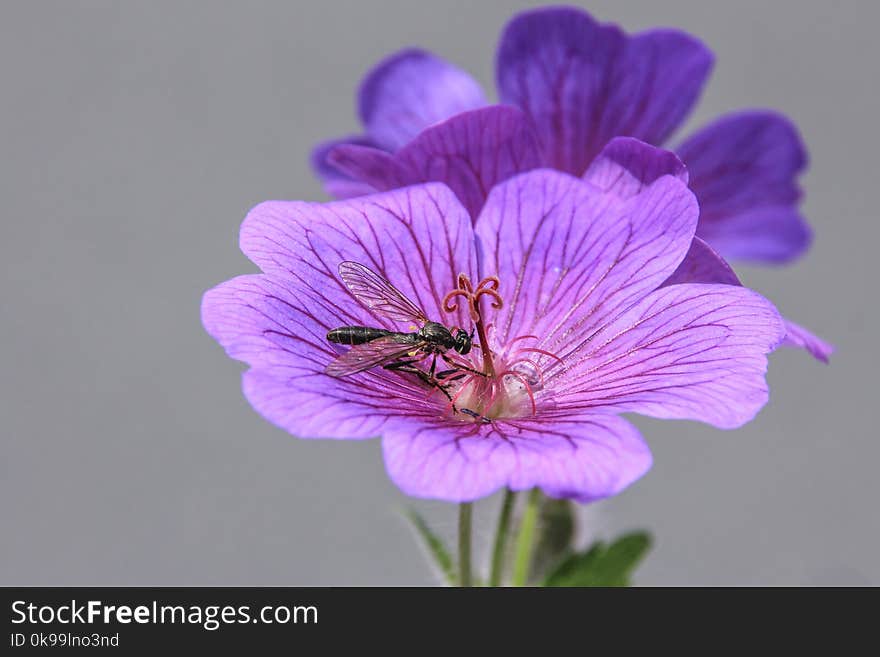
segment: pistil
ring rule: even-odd
[[[457,311],[459,307],[458,297],[463,297],[468,305],[469,315],[475,326],[482,358],[482,371],[486,376],[491,378],[496,375],[492,352],[490,348],[482,311],[482,297],[487,296],[491,301],[491,307],[497,310],[503,307],[503,300],[497,290],[500,284],[498,277],[492,276],[482,279],[475,288],[466,274],[462,273],[458,277],[458,287],[446,295],[443,300],[443,307],[445,311],[451,313]]]

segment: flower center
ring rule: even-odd
[[[484,299],[488,301],[490,307],[499,311],[503,306],[503,299],[499,293],[500,282],[497,276],[484,277],[475,287],[466,274],[460,274],[457,281],[458,287],[443,298],[443,310],[450,313],[458,311],[463,300],[467,304],[468,314],[474,325],[478,340],[475,346],[479,351],[481,360],[478,371],[470,370],[469,374],[452,383],[455,389],[451,394],[450,409],[458,412],[453,414],[461,420],[488,423],[495,419],[533,415],[537,413],[536,393],[542,389],[544,382],[542,370],[534,356],[542,355],[559,360],[553,353],[527,346],[527,340],[538,340],[537,336],[527,335],[516,337],[494,352],[490,345],[489,335],[494,327],[484,320]]]

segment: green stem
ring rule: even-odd
[[[511,515],[515,499],[515,493],[506,488],[503,499],[494,541],[492,561],[489,581],[487,585],[495,587],[499,586],[501,582],[503,574],[504,559],[506,552],[506,548]]]
[[[534,542],[534,533],[541,493],[537,487],[530,491],[521,522],[517,539],[513,581],[513,586],[525,586],[528,580]]]
[[[459,581],[461,587],[472,587],[471,568],[471,532],[472,502],[460,503],[459,510],[458,536],[459,546]]]

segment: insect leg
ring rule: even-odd
[[[461,412],[471,417],[476,421],[478,421],[484,424],[491,424],[491,420],[488,418],[470,409],[466,408],[461,408]]]
[[[449,365],[454,368],[460,371],[465,371],[482,376],[487,376],[487,374],[481,371],[476,370],[458,362],[457,362],[445,354],[441,354],[441,358]]]
[[[388,370],[414,374],[420,378],[425,383],[430,386],[438,389],[452,402],[452,397],[444,385],[439,383],[437,379],[415,366],[413,363],[418,361],[399,361],[382,366]],[[452,411],[457,412],[454,406]]]
[[[466,373],[459,369],[452,369],[439,372],[434,375],[437,380],[444,380],[455,381],[460,379],[467,375]]]

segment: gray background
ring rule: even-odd
[[[0,396],[2,443],[0,585],[428,584],[434,581],[398,512],[408,502],[385,477],[379,443],[297,441],[259,418],[240,395],[238,366],[202,330],[197,309],[204,289],[253,268],[237,250],[237,227],[249,207],[266,198],[324,199],[305,161],[314,141],[356,130],[352,94],[368,65],[400,46],[421,44],[461,64],[490,86],[495,43],[502,23],[526,2],[45,2],[0,2],[0,171],[2,298]],[[613,0],[588,3],[595,15],[634,30],[659,25],[679,26],[703,38],[717,53],[718,65],[689,129],[726,110],[750,106],[776,107],[796,119],[811,151],[805,210],[817,232],[815,247],[798,265],[782,270],[740,270],[747,282],[777,302],[785,313],[834,341],[840,348],[829,368],[791,350],[771,359],[772,401],[755,422],[733,433],[691,423],[638,420],[656,455],[654,470],[624,494],[584,511],[586,537],[646,526],[658,536],[656,550],[637,575],[641,584],[880,584],[880,542],[876,378],[877,124],[880,107],[875,2],[625,2]],[[450,504],[415,502],[445,532],[452,534],[456,513]],[[488,541],[497,497],[478,505],[476,535],[482,546]]]

